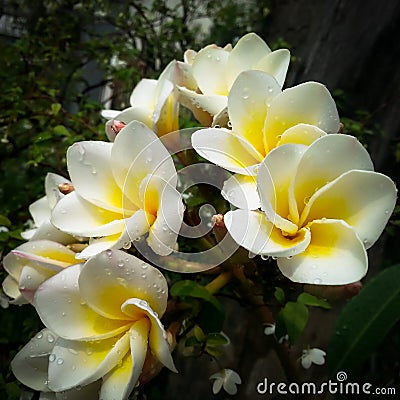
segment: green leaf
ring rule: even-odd
[[[217,347],[206,345],[205,350],[207,353],[216,358],[221,357],[224,353],[224,351],[219,347]]]
[[[223,308],[216,298],[202,286],[192,281],[188,280],[183,280],[178,282],[177,282],[172,286],[170,291],[172,295],[176,297],[178,296],[199,298],[213,305],[217,309],[223,313]]]
[[[69,137],[70,135],[70,133],[64,125],[58,125],[53,128],[54,133],[59,136]]]
[[[225,345],[228,343],[228,339],[223,335],[220,333],[211,333],[207,335],[206,339],[207,345],[214,346],[218,346]]]
[[[61,108],[61,104],[59,103],[54,103],[52,104],[51,105],[51,110],[54,115],[57,115],[59,112]]]
[[[285,302],[285,293],[282,288],[278,287],[275,287],[274,297],[276,298],[279,303],[283,305]]]
[[[320,307],[325,309],[329,309],[332,307],[331,306],[327,301],[305,292],[303,292],[298,296],[297,301],[305,305],[310,306]]]
[[[201,328],[197,325],[193,328],[193,333],[195,338],[196,338],[198,342],[202,342],[205,341],[206,337],[206,336]]]
[[[345,371],[350,374],[356,373],[370,353],[379,345],[396,322],[400,320],[400,264],[384,270],[366,284],[359,294],[348,302],[337,319],[335,332],[331,338],[328,348],[328,370],[333,374],[341,370]]]
[[[307,323],[309,314],[307,308],[304,304],[297,302],[288,302],[278,315],[281,317],[286,327],[286,331],[292,344],[303,331]]]
[[[10,227],[11,226],[11,222],[10,221],[6,216],[2,215],[0,215],[0,226]]]

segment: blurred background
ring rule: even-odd
[[[66,176],[65,153],[69,145],[80,140],[107,140],[100,111],[105,108],[122,109],[128,105],[130,92],[141,78],[156,78],[172,59],[182,60],[185,49],[198,50],[207,44],[232,45],[247,32],[257,32],[272,49],[290,48],[292,59],[285,88],[310,80],[324,83],[335,98],[345,133],[357,136],[370,152],[376,171],[389,175],[398,185],[400,170],[400,2],[396,0],[257,0],[241,1],[237,0],[105,1],[44,0],[39,2],[27,0],[1,0],[0,5],[0,249],[2,257],[22,242],[20,231],[27,229],[28,206],[44,194],[44,179],[47,171]],[[265,377],[276,382],[285,380],[279,361],[264,343],[266,338],[254,310],[228,298],[221,298],[227,311],[224,328],[232,343],[227,350],[224,365],[237,371],[243,380],[236,399],[274,398],[257,394],[256,385]],[[164,371],[136,397],[142,399],[222,399],[230,396],[222,393],[213,397],[209,377],[219,367],[205,357],[193,359],[177,354],[178,376]],[[42,327],[31,306],[11,306],[0,310],[0,398],[20,399],[21,388],[10,371],[10,359]],[[400,349],[400,306],[397,317],[383,341],[368,353],[354,378],[380,386],[397,387],[399,394]],[[369,252],[370,265],[366,281],[384,269],[399,263],[400,212],[397,207],[381,239]],[[313,347],[327,348],[344,302],[338,302],[332,311],[314,311],[304,334]],[[317,367],[311,372],[299,368],[300,380],[324,381],[330,376],[326,366]],[[190,114],[183,114],[183,124],[189,124]],[[299,349],[289,349],[295,357]],[[1,268],[0,279],[7,274]]]

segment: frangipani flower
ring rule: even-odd
[[[325,361],[326,352],[320,349],[316,348],[313,348],[309,349],[304,349],[301,358],[301,363],[304,369],[309,369],[312,363],[313,363],[317,365],[322,365],[326,362]]]
[[[244,208],[255,209],[259,207],[259,201],[256,196],[255,176],[258,165],[272,149],[283,144],[290,143],[309,145],[318,138],[324,136],[328,133],[337,133],[339,129],[339,119],[335,103],[326,87],[316,82],[307,82],[283,91],[273,77],[260,71],[246,71],[241,73],[233,85],[228,98],[228,108],[231,130],[223,128],[209,128],[196,131],[192,137],[192,144],[194,148],[201,156],[215,164],[240,175],[235,175],[225,183],[222,193],[230,202],[236,206]],[[247,185],[247,189],[242,195],[250,194],[240,201],[238,194],[234,190],[238,181],[243,185]]]
[[[45,239],[64,244],[72,243],[74,239],[72,236],[54,227],[50,220],[52,210],[58,202],[64,195],[59,189],[59,185],[70,183],[68,180],[54,173],[47,173],[45,180],[45,189],[46,195],[30,205],[29,210],[32,217],[34,227],[21,233],[21,236],[26,240],[38,240]]]
[[[101,114],[105,118],[110,119],[106,124],[106,132],[110,141],[114,141],[116,134],[113,128],[113,120],[122,121],[125,125],[134,120],[142,122],[151,129],[159,136],[178,130],[179,128],[178,118],[179,114],[179,105],[174,84],[184,84],[182,67],[183,63],[172,61],[161,74],[158,80],[152,79],[142,79],[133,90],[130,97],[130,104],[131,106],[121,111],[111,110],[103,110]]]
[[[79,262],[75,257],[76,254],[71,250],[61,244],[47,240],[36,240],[27,242],[19,246],[4,257],[3,261],[3,265],[5,269],[9,274],[3,282],[3,289],[5,294],[14,300],[9,303],[16,304],[24,304],[32,301],[34,294],[39,286],[47,279],[69,266]]]
[[[54,336],[54,345],[48,358],[47,388],[55,393],[91,384],[102,379],[100,398],[106,400],[126,399],[135,386],[141,373],[146,357],[149,352],[172,371],[176,371],[171,355],[166,333],[159,319],[166,311],[168,286],[164,277],[157,269],[122,251],[107,250],[87,261],[84,265],[80,264],[68,268],[43,283],[35,294],[34,304],[44,324]],[[14,372],[18,378],[24,381],[28,372],[22,363],[13,362]],[[37,353],[34,348],[32,354],[34,359]]]
[[[213,386],[213,393],[215,394],[219,393],[222,387],[228,394],[233,395],[237,394],[237,389],[236,385],[241,384],[241,379],[239,375],[234,371],[230,369],[224,369],[212,375],[211,375],[209,379],[215,379]]]
[[[229,232],[237,243],[256,254],[276,257],[281,272],[292,281],[313,284],[340,285],[358,281],[367,273],[367,250],[377,240],[385,226],[395,205],[397,191],[392,180],[383,174],[373,172],[372,162],[366,150],[354,137],[338,134],[322,136],[308,147],[300,144],[285,144],[271,151],[260,165],[257,177],[257,186],[261,202],[261,211],[251,211],[243,209],[228,212],[224,219]]]
[[[53,211],[52,220],[55,226],[72,234],[94,238],[78,257],[86,258],[109,248],[122,248],[130,245],[132,241],[149,232],[148,241],[151,248],[159,255],[170,254],[175,243],[183,219],[183,205],[180,195],[176,189],[177,177],[173,161],[169,153],[155,134],[141,122],[133,121],[123,128],[117,136],[114,143],[91,141],[76,143],[68,149],[67,156],[68,169],[75,190],[60,200]]]
[[[191,73],[198,88],[179,87],[181,104],[190,109],[198,120],[205,126],[210,126],[211,117],[218,115],[227,106],[227,97],[235,80],[241,72],[248,70],[257,70],[266,72],[273,76],[280,88],[283,86],[290,60],[290,52],[286,49],[280,49],[272,52],[266,43],[255,33],[249,33],[242,37],[233,48],[229,45],[224,48],[213,45],[207,46],[197,53],[191,50],[185,53],[185,60],[191,67]]]

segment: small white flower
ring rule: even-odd
[[[310,367],[312,363],[319,365],[324,365],[325,361],[326,352],[320,349],[316,348],[312,348],[310,349],[304,349],[301,358],[301,362],[302,366],[306,369],[310,368]]]
[[[5,226],[0,226],[0,232],[7,232],[10,230]]]
[[[237,389],[236,385],[241,384],[241,379],[239,375],[234,371],[230,369],[224,369],[212,375],[211,375],[209,379],[215,379],[213,386],[213,393],[216,394],[221,390],[222,386],[226,392],[231,395],[235,395],[237,393]]]
[[[274,335],[275,333],[275,324],[273,323],[269,323],[265,325],[264,334],[268,336],[270,335]]]

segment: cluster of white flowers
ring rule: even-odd
[[[129,108],[121,111],[104,110],[108,141],[86,141],[73,144],[67,151],[68,179],[50,173],[46,179],[46,196],[31,205],[34,228],[23,234],[27,241],[5,257],[3,264],[9,275],[3,283],[4,293],[16,304],[29,303],[34,306],[45,326],[17,355],[12,364],[14,374],[23,384],[47,394],[45,398],[126,399],[146,371],[146,365],[156,362],[176,371],[171,355],[172,341],[160,320],[167,309],[168,283],[159,269],[128,253],[128,248],[143,236],[154,253],[163,257],[174,253],[186,206],[177,188],[177,173],[172,156],[159,138],[179,128],[179,106],[188,107],[201,126],[192,136],[192,145],[199,155],[234,174],[225,183],[221,194],[233,207],[223,218],[229,233],[238,244],[254,254],[276,257],[280,271],[292,281],[313,284],[336,285],[359,281],[367,272],[367,250],[377,240],[392,213],[396,198],[396,187],[388,177],[374,171],[368,152],[355,138],[339,133],[339,118],[335,104],[328,90],[320,83],[308,82],[282,90],[290,59],[288,49],[272,51],[260,37],[252,33],[241,38],[234,47],[210,45],[198,51],[186,50],[183,61],[172,61],[156,80],[144,79],[133,89]],[[234,395],[241,380],[234,371],[227,369],[212,376],[214,394],[222,388]],[[323,356],[309,352],[303,355],[302,362],[305,367],[323,362]],[[273,334],[271,325],[265,334]]]

